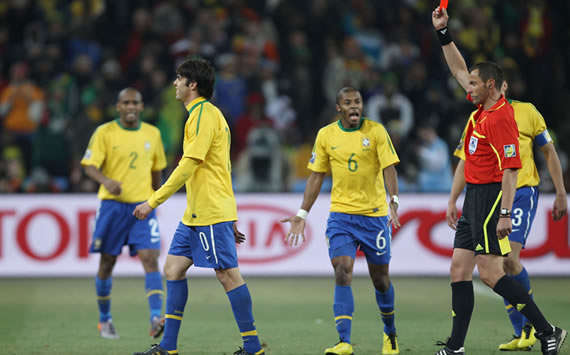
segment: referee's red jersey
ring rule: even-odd
[[[502,182],[503,170],[508,168],[517,169],[522,167],[519,151],[518,130],[514,117],[514,110],[502,95],[495,105],[484,111],[482,104],[470,120],[464,142],[464,151],[466,156],[464,173],[466,183],[479,184]]]

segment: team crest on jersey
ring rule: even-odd
[[[473,136],[470,138],[469,147],[469,152],[470,154],[474,154],[477,148],[478,142],[478,138]]]
[[[364,137],[362,140],[362,143],[363,147],[368,147],[370,146],[370,142],[368,138]]]
[[[516,157],[516,153],[515,144],[511,144],[507,145],[504,145],[504,154],[505,158],[509,158]]]
[[[315,162],[316,156],[316,152],[312,152],[311,157],[309,161],[312,164],[316,163]]]
[[[150,151],[151,146],[150,142],[146,141],[144,145],[144,149],[148,151],[149,149]]]
[[[90,158],[92,154],[91,150],[89,149],[88,148],[85,152],[84,157],[84,159],[90,159]]]

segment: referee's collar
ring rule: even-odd
[[[504,105],[507,103],[505,98],[502,94],[501,96],[493,106],[486,110],[483,110],[489,112],[498,110],[499,109]]]

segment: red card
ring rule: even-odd
[[[440,0],[440,8],[443,9],[447,9],[448,5],[448,0]]]

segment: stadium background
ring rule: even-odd
[[[402,161],[398,168],[404,226],[394,237],[392,272],[396,275],[398,321],[402,348],[411,354],[431,353],[433,339],[444,339],[450,329],[448,280],[443,277],[448,271],[452,233],[444,221],[450,179],[455,160],[451,157],[467,116],[473,109],[446,67],[430,19],[433,1],[237,0],[219,1],[81,0],[8,0],[0,2],[0,285],[0,312],[10,321],[0,326],[0,342],[7,353],[69,354],[128,353],[147,343],[144,302],[140,263],[124,255],[115,268],[119,278],[113,292],[113,310],[122,339],[113,345],[96,338],[96,309],[92,279],[99,258],[86,253],[96,207],[96,184],[87,178],[78,164],[91,134],[99,124],[115,118],[115,95],[126,85],[141,90],[145,104],[143,119],[160,127],[169,163],[165,176],[174,168],[180,155],[181,131],[187,113],[175,99],[172,83],[177,62],[194,53],[210,59],[218,71],[214,102],[222,108],[232,129],[233,178],[240,209],[240,228],[248,234],[248,243],[239,249],[242,269],[250,279],[259,329],[273,354],[314,354],[335,340],[331,315],[332,281],[323,233],[329,198],[330,180],[309,217],[310,238],[304,247],[294,250],[282,244],[283,228],[275,221],[298,208],[308,173],[305,167],[318,128],[335,119],[334,102],[336,91],[345,84],[362,89],[367,117],[383,121],[390,133]],[[557,147],[568,183],[569,124],[570,34],[566,21],[570,14],[568,1],[460,1],[450,2],[451,30],[468,64],[485,59],[497,61],[506,71],[512,98],[533,102],[544,116]],[[542,195],[530,243],[523,256],[541,303],[564,327],[569,328],[570,246],[567,218],[555,224],[549,216],[554,190],[538,153]],[[199,279],[191,282],[190,310],[196,317],[209,319],[205,324],[186,322],[182,330],[206,341],[182,341],[182,351],[203,354],[219,353],[220,344],[232,349],[240,340],[225,336],[223,340],[201,329],[220,329],[220,334],[235,334],[225,301],[211,295],[222,294],[213,280]],[[479,288],[477,300],[488,311],[475,316],[467,345],[474,354],[489,354],[510,330],[501,302]],[[355,279],[356,305],[354,336],[360,354],[376,351],[379,325],[369,280]],[[184,207],[184,197],[180,193],[159,209],[163,254]],[[24,103],[18,110],[7,110],[9,88],[14,88]],[[356,273],[361,276],[368,274],[362,259],[357,260]],[[192,270],[190,275],[212,275],[206,271]],[[493,332],[498,323],[505,332]]]

